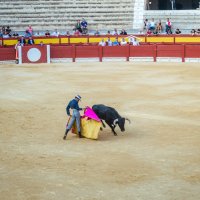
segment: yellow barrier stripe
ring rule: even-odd
[[[65,43],[63,44],[69,43],[68,40],[68,38],[61,38],[61,44],[62,44]]]
[[[34,38],[35,44],[40,44],[40,42],[43,42],[45,44],[59,44],[59,38],[47,38],[49,39],[45,38],[37,38],[39,39],[35,38],[35,40]]]
[[[196,42],[200,43],[200,37],[176,37],[175,40],[175,42],[184,42],[182,43],[186,42],[185,43],[189,42],[194,43],[198,43]]]
[[[8,45],[9,46],[17,44],[18,40],[17,39],[14,39],[10,40],[3,40],[3,45]]]
[[[87,43],[88,39],[89,38],[70,38],[70,43]]]
[[[174,37],[147,37],[147,42],[156,42],[154,43],[159,42],[164,42],[173,43],[174,41]]]

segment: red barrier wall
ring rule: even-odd
[[[75,47],[76,51],[76,58],[90,58],[99,57],[99,46],[77,46]]]
[[[128,45],[126,46],[107,46],[103,47],[103,52],[102,56],[105,57],[129,57],[129,47]]]
[[[154,57],[155,55],[156,49],[156,45],[142,45],[140,46],[130,46],[130,57]]]
[[[50,54],[51,58],[72,58],[73,56],[73,47],[71,46],[51,46],[50,49]]]
[[[200,45],[185,45],[185,58],[200,58]]]
[[[15,60],[16,52],[14,48],[0,48],[0,61],[13,60]]]
[[[157,57],[183,57],[184,47],[183,45],[157,45]]]

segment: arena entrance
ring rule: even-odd
[[[191,10],[195,9],[195,10],[200,7],[199,2],[199,0],[189,0],[191,1],[185,0],[165,0],[167,1],[159,0],[147,0],[147,10]]]

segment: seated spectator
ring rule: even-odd
[[[4,35],[3,33],[3,38],[10,38],[10,35],[5,33]]]
[[[99,43],[99,46],[106,46],[106,43],[103,38]]]
[[[156,28],[157,32],[160,33],[162,32],[162,23],[160,19],[159,21]]]
[[[147,35],[147,36],[152,34],[152,32],[149,28],[149,31],[148,29],[146,33]]]
[[[121,30],[120,35],[127,35],[127,33],[123,28],[122,31]]]
[[[5,26],[2,26],[2,34],[5,34],[6,33],[6,29]]]
[[[97,29],[94,34],[95,35],[97,36],[101,34],[100,33]]]
[[[118,32],[116,28],[115,28],[113,32],[113,35],[118,35]]]
[[[48,37],[50,36],[50,32],[48,30],[45,32],[45,36]]]
[[[74,35],[76,36],[80,36],[81,34],[81,32],[77,29],[76,31],[75,29]]]
[[[193,29],[192,28],[191,33],[193,36],[196,35],[196,31],[197,30]]]
[[[110,31],[108,30],[106,35],[111,35]]]
[[[11,30],[9,26],[8,25],[5,31],[7,35],[8,34],[10,37],[11,35],[10,36]]]
[[[197,34],[200,34],[200,29],[197,29]]]
[[[69,31],[66,31],[66,36],[70,36],[71,35]]]
[[[140,44],[138,40],[139,40],[141,39],[134,37],[136,36],[132,36],[130,37],[129,38],[129,44],[135,46],[139,46]]]
[[[115,38],[114,43],[113,41],[113,46],[119,46],[118,38]]]
[[[120,41],[121,46],[126,46],[127,45],[127,41],[126,43],[125,38],[122,38],[121,43]]]
[[[175,34],[181,34],[181,31],[177,28],[175,32]]]
[[[31,36],[31,35],[27,29],[24,36],[26,38],[32,37]]]
[[[111,40],[110,41],[110,37],[108,37],[107,44],[108,46],[112,46],[113,44]]]
[[[154,19],[153,17],[149,24],[149,30],[151,30],[153,32],[155,29],[156,25],[154,21]]]
[[[52,36],[54,36],[58,37],[60,34],[57,30],[56,28],[55,30],[52,34]]]
[[[166,25],[166,33],[168,34],[172,34],[172,24],[169,19],[170,18],[167,18]]]
[[[20,35],[16,32],[14,32],[12,36],[14,37],[18,37]]]
[[[26,43],[26,41],[23,35],[19,40],[21,46],[24,46]]]
[[[41,36],[39,31],[37,31],[34,36],[36,37]]]
[[[31,26],[32,25],[29,25],[26,31],[28,31],[31,37],[33,34],[33,30]]]
[[[32,37],[29,37],[28,42],[29,45],[33,45],[34,43],[34,41]]]

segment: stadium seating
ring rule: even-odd
[[[13,30],[22,31],[26,29],[28,25],[32,25],[35,30],[54,30],[56,27],[60,30],[72,30],[76,21],[76,20],[84,18],[88,21],[89,25],[89,29],[98,29],[111,30],[114,28],[121,29],[123,28],[128,29],[132,29],[133,25],[133,12],[134,0],[95,0],[97,1],[89,0],[76,0],[72,1],[66,0],[59,0],[55,1],[51,0],[30,0],[32,1],[24,0],[13,1],[11,0],[0,0],[0,11],[1,25],[10,26]]]

